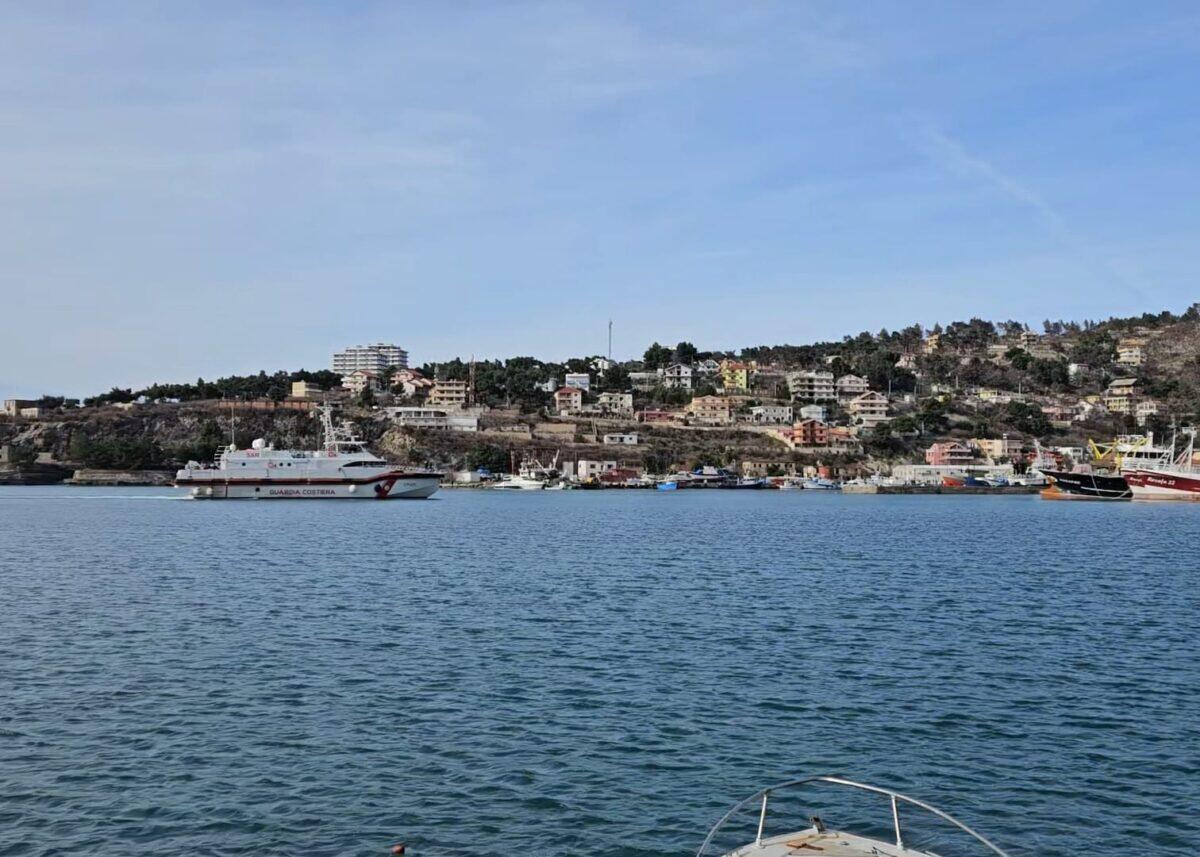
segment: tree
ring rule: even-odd
[[[674,360],[679,363],[688,364],[692,364],[696,362],[698,358],[698,350],[693,344],[687,341],[680,341],[674,349]]]
[[[655,342],[645,351],[643,359],[646,371],[651,371],[666,366],[671,362],[672,356],[672,350]]]
[[[1049,421],[1043,412],[1036,406],[1014,401],[1009,403],[1006,407],[1005,418],[1013,427],[1022,432],[1037,437],[1043,437],[1051,432],[1051,427]]]
[[[612,366],[601,376],[600,383],[600,390],[608,392],[623,392],[629,389],[631,384],[628,372],[618,364]]]
[[[494,473],[508,472],[510,465],[510,455],[504,448],[490,444],[479,445],[467,450],[464,461],[467,469],[472,470],[484,469]]]
[[[1010,363],[1015,368],[1023,371],[1029,368],[1032,359],[1028,352],[1021,348],[1017,347],[1013,347],[1008,349],[1005,353],[1005,357]]]
[[[19,466],[28,466],[34,464],[37,458],[37,452],[35,448],[26,444],[12,444],[9,450],[9,459],[12,464]]]

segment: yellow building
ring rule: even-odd
[[[750,386],[750,378],[752,371],[751,364],[730,360],[723,360],[720,365],[720,373],[724,390],[748,390]]]

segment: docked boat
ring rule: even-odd
[[[261,438],[254,440],[249,449],[240,449],[232,443],[218,454],[212,465],[191,461],[176,473],[175,486],[189,489],[192,497],[198,499],[427,499],[438,489],[441,473],[398,468],[369,452],[348,424],[334,425],[330,406],[326,405],[317,411],[325,435],[321,449],[306,451],[276,449]]]
[[[1053,492],[1075,498],[1110,500],[1131,500],[1132,492],[1123,475],[1119,473],[1096,472],[1085,464],[1070,471],[1045,468],[1040,471],[1051,481]],[[1057,500],[1055,494],[1047,492],[1042,495]]]
[[[841,490],[841,484],[825,477],[813,477],[802,482],[802,488],[806,490],[827,490],[836,491]]]
[[[1138,462],[1125,470],[1123,475],[1132,492],[1134,500],[1200,500],[1200,470],[1195,461],[1194,452],[1195,428],[1188,428],[1180,431],[1188,440],[1180,452],[1175,452],[1176,445],[1173,437],[1171,447],[1152,463]]]
[[[770,487],[767,480],[749,477],[742,477],[731,481],[723,482],[717,486],[722,489],[748,490],[760,490]]]
[[[840,857],[949,857],[964,853],[979,854],[980,847],[999,857],[1009,856],[982,835],[943,811],[921,801],[891,790],[832,776],[813,776],[789,781],[769,787],[742,801],[727,812],[710,831],[697,853],[697,857],[791,857],[795,855],[823,853]],[[889,839],[880,839],[875,832],[882,825],[874,825],[871,833],[858,833],[836,828],[817,815],[810,816],[810,827],[774,834],[767,832],[769,806],[775,808],[777,814],[790,815],[803,806],[795,793],[806,788],[810,792],[822,784],[846,787],[881,797],[880,815],[888,812],[891,830]],[[957,844],[969,838],[976,846],[968,853],[935,843],[909,841],[901,824],[901,806],[907,815],[915,808],[938,819]],[[757,827],[753,840],[739,839],[732,829],[735,823],[752,811],[757,818]],[[778,797],[780,792],[789,792],[783,797]]]
[[[527,456],[521,460],[520,464],[513,468],[515,472],[510,475],[501,476],[499,480],[489,486],[494,489],[509,490],[544,490],[559,477],[558,464],[558,457],[557,453],[549,465],[544,464],[535,457]]]
[[[505,476],[490,485],[489,487],[496,490],[542,490],[546,488],[546,481],[518,474]]]

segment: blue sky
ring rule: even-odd
[[[0,394],[89,393],[112,387],[279,368],[321,367],[336,346],[384,339],[408,346],[415,360],[530,354],[548,359],[604,350],[608,317],[614,318],[616,355],[634,357],[652,341],[692,340],[703,349],[804,341],[978,315],[1000,319],[1091,318],[1186,306],[1195,300],[1200,246],[1200,8],[1191,3],[1071,3],[513,3],[7,4],[0,12]]]

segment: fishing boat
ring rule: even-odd
[[[429,498],[438,488],[442,473],[398,468],[366,450],[365,442],[356,437],[349,423],[333,424],[331,405],[325,404],[316,411],[323,427],[324,439],[321,449],[304,451],[276,449],[261,438],[254,440],[249,449],[239,449],[234,442],[219,452],[211,465],[191,461],[176,473],[174,486],[189,489],[192,497],[198,499],[364,499]]]
[[[697,857],[792,857],[809,854],[824,854],[839,857],[953,857],[957,854],[978,854],[981,846],[993,855],[1008,857],[1006,853],[982,835],[943,811],[919,800],[888,789],[833,776],[812,776],[792,780],[768,787],[738,803],[725,814],[710,831],[697,853]],[[878,824],[869,832],[858,833],[836,828],[817,815],[811,815],[809,828],[774,834],[767,832],[769,807],[775,807],[778,815],[781,802],[784,815],[793,813],[802,805],[796,792],[806,789],[810,792],[822,784],[854,789],[881,797],[880,815],[890,811],[891,834],[888,839],[877,838]],[[975,842],[972,851],[965,852],[909,841],[901,824],[901,807],[907,816],[914,808],[937,819],[944,830],[957,829],[956,842],[968,838]],[[750,842],[736,838],[730,829],[737,820],[756,810],[758,830]],[[722,843],[728,840],[734,844],[731,850]]]
[[[1200,500],[1200,470],[1195,461],[1194,452],[1195,428],[1185,428],[1180,431],[1188,440],[1180,452],[1176,453],[1176,438],[1172,438],[1171,446],[1153,463],[1137,462],[1123,473],[1132,493],[1134,500]]]
[[[765,489],[769,487],[767,480],[749,477],[742,477],[731,481],[723,482],[717,486],[722,489],[747,490],[756,490]]]
[[[1170,456],[1170,448],[1155,445],[1152,432],[1145,435],[1122,435],[1107,443],[1088,442],[1092,460],[1069,467],[1056,466],[1037,444],[1035,468],[1051,482],[1050,490],[1041,492],[1045,499],[1129,500],[1135,496],[1127,477],[1130,472],[1146,466],[1154,467]]]
[[[817,490],[836,491],[841,490],[841,484],[825,477],[814,477],[804,481],[802,484],[803,489],[808,490]]]
[[[519,474],[503,476],[488,487],[494,490],[544,490],[547,483],[543,480],[533,478]]]
[[[1041,471],[1052,483],[1051,488],[1043,492],[1042,496],[1052,499],[1064,499],[1060,495],[1073,498],[1109,500],[1129,500],[1132,496],[1132,492],[1124,476],[1119,473],[1094,472],[1089,465],[1081,465],[1070,471],[1045,468]]]
[[[534,456],[527,456],[523,458],[513,474],[501,476],[499,480],[491,484],[490,488],[504,490],[543,490],[560,475],[557,468],[558,460],[557,452],[549,465],[544,464]]]

